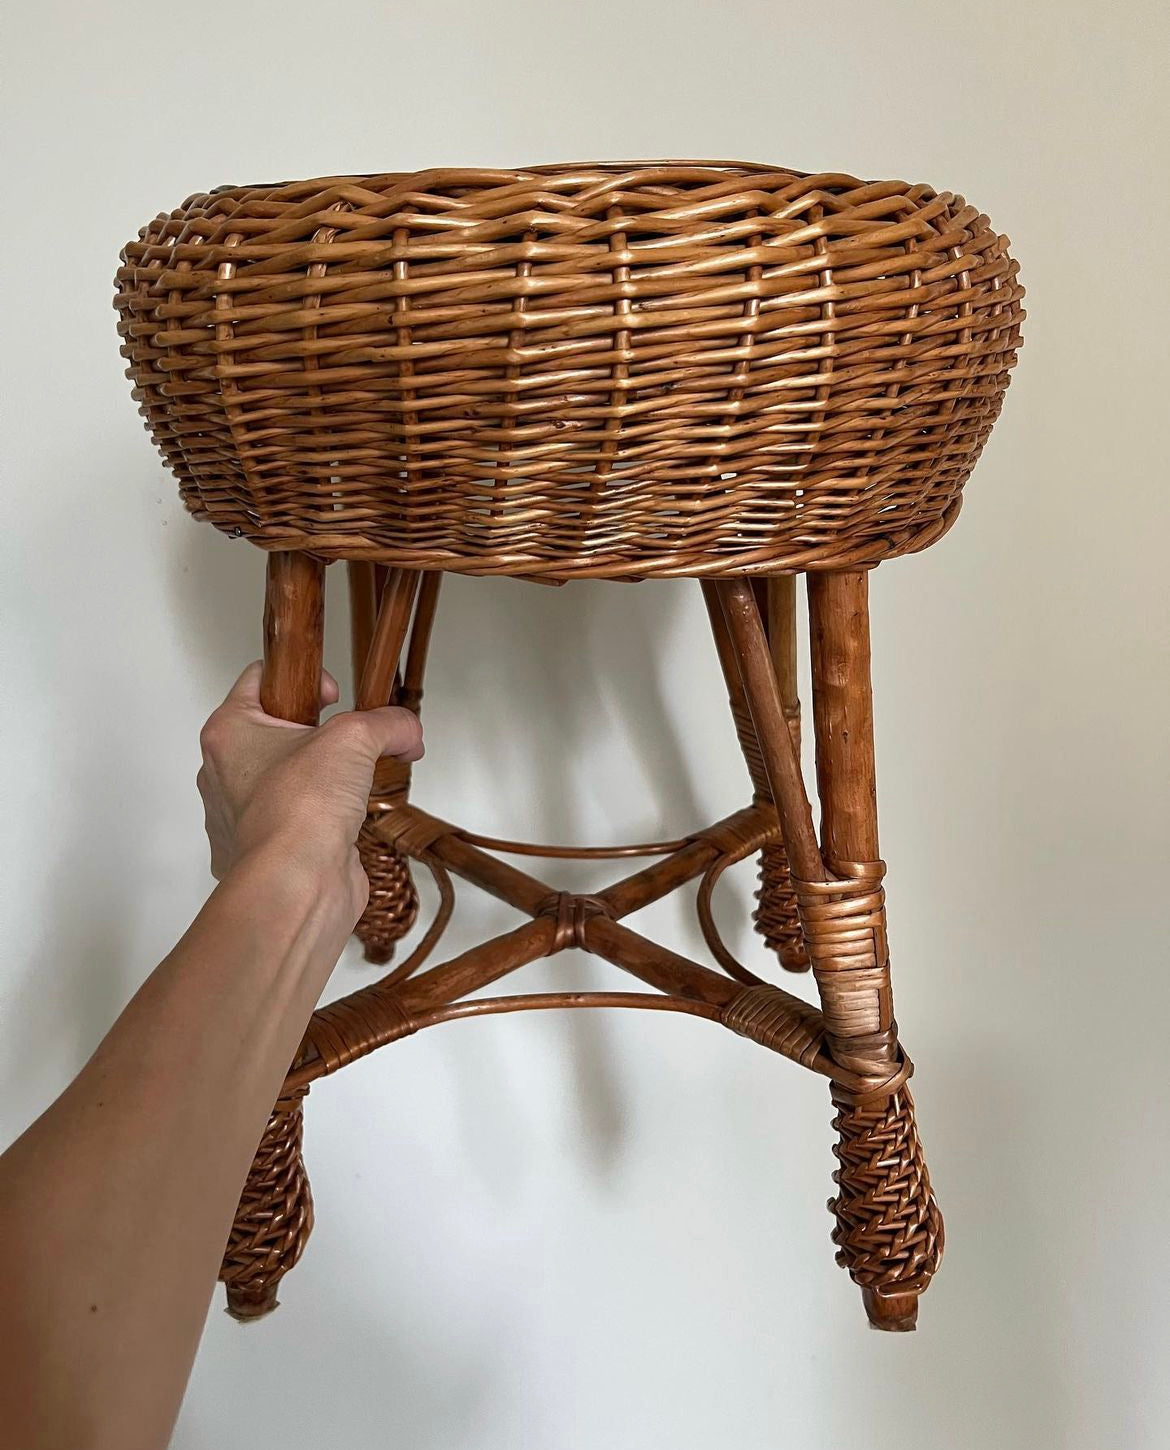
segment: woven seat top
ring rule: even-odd
[[[124,250],[115,285],[124,357],[147,425],[193,514],[270,549],[306,549],[327,558],[367,558],[407,567],[562,578],[709,575],[865,566],[933,543],[957,516],[964,485],[996,420],[1019,343],[1022,289],[1005,239],[962,197],[925,186],[745,163],[658,161],[499,169],[455,168],[214,189],[154,218]]]

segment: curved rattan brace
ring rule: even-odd
[[[423,937],[407,958],[381,979],[379,986],[389,987],[407,979],[421,967],[431,954],[446,930],[453,912],[455,896],[454,888],[450,875],[439,861],[425,851],[417,859],[430,870],[440,895],[440,901],[436,913]]]
[[[303,1093],[310,1082],[332,1073],[381,1047],[429,1027],[465,1018],[537,1010],[601,1008],[643,1009],[673,1012],[722,1022],[721,1010],[714,1004],[667,994],[607,992],[560,992],[513,994],[509,996],[461,1000],[411,1015],[396,995],[378,992],[379,984],[316,1013],[305,1040],[306,1059],[290,1073],[285,1091]]]
[[[719,1020],[719,1010],[711,1004],[668,995],[645,992],[600,992],[561,992],[516,994],[491,998],[476,998],[449,1004],[431,1011],[418,1020],[418,1028],[474,1017],[511,1013],[529,1010],[569,1010],[603,1008],[654,1010],[696,1016],[715,1021]]]
[[[458,828],[453,832],[461,841],[484,850],[510,855],[520,855],[543,859],[601,860],[669,855],[676,853],[688,844],[690,837],[666,841],[609,846],[558,846],[525,842],[487,836]]]
[[[754,844],[747,844],[719,857],[706,871],[700,881],[696,897],[696,910],[701,932],[709,949],[716,960],[732,978],[749,985],[761,985],[763,980],[740,962],[725,945],[713,917],[712,902],[714,889],[725,870],[752,854],[756,848]]]

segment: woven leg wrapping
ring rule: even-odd
[[[273,1110],[244,1187],[218,1278],[226,1284],[228,1313],[241,1320],[262,1316],[277,1307],[277,1288],[282,1277],[299,1261],[313,1226],[313,1203],[302,1157],[303,1093],[279,1100]]]
[[[776,841],[763,847],[760,854],[760,884],[756,894],[757,907],[753,919],[767,946],[778,954],[782,967],[792,971],[806,971],[809,965],[788,859],[783,843]],[[741,749],[755,790],[755,801],[770,801],[772,797],[760,749],[759,738],[745,702],[732,695],[731,711]],[[799,731],[798,721],[789,721],[789,729],[795,733]]]
[[[371,815],[359,834],[357,846],[370,886],[369,902],[354,931],[363,944],[365,957],[368,962],[381,965],[391,961],[397,943],[411,928],[417,917],[419,902],[407,860],[395,847],[380,840],[372,831],[371,824],[378,817]]]
[[[776,952],[783,967],[790,971],[806,971],[809,965],[788,859],[782,843],[766,845],[760,853],[760,884],[756,894],[757,907],[753,918],[757,929],[770,949]]]
[[[828,1204],[837,1221],[831,1238],[838,1247],[837,1261],[862,1289],[884,1297],[922,1293],[940,1262],[944,1241],[942,1218],[934,1198],[915,1124],[912,1098],[905,1083],[890,1096],[857,1104],[833,1097],[838,1110],[833,1124],[840,1137],[834,1151],[840,1165],[833,1175],[839,1193]]]
[[[794,882],[804,934],[822,1002],[826,1045],[837,1064],[871,1080],[873,1086],[862,1094],[833,1083],[838,1167],[833,1176],[839,1191],[828,1203],[837,1220],[832,1239],[838,1248],[837,1260],[864,1291],[871,1322],[885,1329],[913,1328],[916,1296],[925,1289],[941,1258],[943,1235],[941,1215],[933,1197],[914,1120],[912,1099],[906,1084],[912,1067],[899,1046],[892,1007],[883,884],[883,862],[833,863],[833,879],[822,882]]]

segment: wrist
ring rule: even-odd
[[[263,903],[284,919],[303,920],[310,912],[326,921],[334,920],[347,936],[359,917],[362,905],[354,900],[353,879],[357,856],[354,848],[330,852],[308,847],[302,842],[271,838],[248,846],[238,852],[222,883],[234,893],[245,892],[254,903]]]

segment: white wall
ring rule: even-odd
[[[275,1317],[244,1329],[213,1308],[175,1446],[441,1450],[713,1450],[1139,1449],[1167,1444],[1166,1171],[1167,566],[1166,151],[1157,67],[1169,36],[1161,4],[1025,3],[559,3],[103,4],[40,0],[10,20],[5,202],[4,783],[1,1137],[13,1137],[72,1075],[132,990],[186,924],[208,887],[194,777],[197,727],[240,666],[258,652],[262,555],[187,521],[128,400],[109,301],[118,246],[155,212],[218,182],[430,165],[666,155],[734,156],[962,189],[1012,235],[1030,297],[1023,360],[956,531],[926,555],[884,566],[873,579],[880,788],[899,1020],[916,1063],[920,1120],[948,1225],[948,1254],[912,1337],[872,1335],[829,1243],[830,1110],[823,1083],[707,1024],[657,1016],[549,1015],[448,1026],[391,1048],[313,1091],[306,1145],[320,1225]],[[416,780],[422,802],[487,830],[569,840],[683,832],[740,803],[745,791],[694,585],[580,585],[558,592],[507,582],[451,581],[443,603],[428,694],[429,755]],[[731,877],[719,908],[734,944],[763,962],[747,921],[752,869]],[[601,963],[562,957],[527,972],[531,984],[610,981]],[[513,919],[468,889],[453,946]],[[685,950],[702,950],[680,904],[644,918]],[[332,579],[331,663],[344,670],[343,579]],[[330,990],[369,979],[350,954]]]

